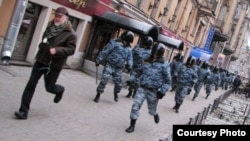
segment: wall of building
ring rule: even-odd
[[[15,7],[16,0],[1,0],[0,9],[0,15],[1,19],[0,26],[0,50],[1,50],[4,43],[4,40],[6,36],[10,22],[11,22],[11,19],[14,7]]]
[[[222,27],[222,31],[224,34],[228,34],[230,31],[233,23],[233,19],[232,21],[236,8],[237,8],[237,4],[238,2],[234,0],[231,0],[226,2],[227,4],[227,11],[225,16],[224,17],[223,23],[224,23]]]
[[[30,46],[27,54],[26,61],[32,63],[34,62],[34,58],[38,49],[38,45],[41,41],[42,35],[45,30],[46,26],[53,16],[53,10],[54,10],[58,7],[63,6],[50,0],[30,0],[28,1],[36,4],[42,6],[41,12],[37,22],[36,28],[35,28],[33,37],[31,40]],[[90,28],[89,23],[93,22],[92,21],[92,17],[77,11],[71,8],[67,8],[69,12],[70,16],[74,17],[80,20],[76,30],[78,37],[77,45],[75,54],[69,57],[67,61],[67,65],[74,69],[74,68],[78,68],[81,64],[81,62],[83,54],[84,47],[86,46],[88,40],[89,32],[91,32],[87,29]],[[11,13],[11,12],[14,8],[14,1],[16,0],[4,0],[1,7],[0,11],[4,11],[5,12],[0,12],[0,16],[5,18],[7,22],[0,22],[1,26],[0,31],[1,34],[5,34],[6,30],[7,25],[9,25],[8,21],[11,19],[11,15],[9,14],[4,15],[3,13]],[[5,8],[2,7],[5,6]]]
[[[244,18],[245,20],[246,10],[247,6],[244,4],[243,6],[242,4],[242,9],[238,20],[236,25],[234,29],[235,29],[234,33],[230,41],[230,49],[234,50],[237,49],[237,44],[235,44],[239,41],[237,40],[241,40],[237,37],[239,37],[239,32],[240,28],[242,25]]]
[[[0,26],[0,37],[4,37],[6,34],[8,30],[9,24],[11,21],[11,19],[14,7],[15,7],[16,0],[5,0],[3,1],[2,2],[2,3],[0,7],[0,12],[1,10],[0,15],[1,19]]]
[[[163,26],[175,34],[175,38],[179,37],[186,41],[182,54],[187,58],[193,46],[203,47],[207,37],[210,26],[215,24],[215,19],[218,17],[221,7],[227,4],[228,8],[224,17],[222,26],[220,27],[222,30],[222,34],[228,35],[232,29],[234,16],[238,2],[243,2],[244,8],[236,25],[231,42],[224,47],[229,48],[237,48],[236,54],[238,55],[242,44],[245,33],[239,36],[239,31],[246,15],[244,14],[248,6],[245,2],[245,0],[235,1],[218,0],[218,6],[215,12],[215,16],[204,16],[199,15],[198,2],[206,3],[206,1],[200,1],[184,0],[180,1],[176,0],[146,0],[148,1],[141,0],[139,4],[137,0],[127,0],[123,1],[131,4],[135,7],[122,7],[125,5],[116,5],[112,3],[110,6],[112,6],[118,10],[123,9],[122,13],[126,14],[136,19],[145,20],[144,22],[157,24]],[[77,9],[72,8],[68,8],[70,15],[80,20],[76,31],[78,36],[77,49],[74,55],[68,59],[67,64],[76,69],[81,63],[86,46],[87,46],[91,31],[93,17],[78,11]],[[42,6],[42,10],[32,39],[26,60],[32,62],[36,53],[38,44],[41,40],[41,37],[51,16],[51,12],[59,6],[61,5],[50,0],[28,0]],[[4,19],[5,22],[0,23],[0,39],[4,37],[6,33],[14,6],[15,0],[2,0],[0,8],[0,17]],[[212,64],[217,64],[217,55],[221,52],[224,42],[215,45],[214,43],[215,48],[213,57]],[[239,42],[239,46],[233,47],[238,37],[240,37]],[[177,9],[178,13],[173,21],[173,16],[176,12]],[[244,32],[247,27],[249,20],[244,28]],[[228,56],[226,60],[230,62],[230,57]],[[176,49],[173,54],[177,53]],[[227,61],[224,66],[229,63]],[[178,2],[180,2],[178,9]],[[140,9],[132,11],[137,8]]]

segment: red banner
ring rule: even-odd
[[[110,6],[109,8],[110,0],[78,0],[50,0],[52,1],[60,4],[64,6],[75,10],[88,15],[100,15],[106,11],[114,11]]]
[[[177,39],[176,38],[176,34],[175,34],[168,30],[164,28],[161,28],[161,29],[160,33],[169,37]]]

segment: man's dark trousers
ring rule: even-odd
[[[36,88],[36,86],[38,82],[42,75],[44,75],[44,79],[46,91],[51,93],[54,94],[58,94],[63,92],[64,91],[64,87],[60,85],[57,85],[55,84],[61,71],[62,70],[51,69],[47,75],[48,67],[49,66],[36,62],[35,62],[34,66],[33,66],[31,74],[28,82],[24,90],[19,111],[22,112],[28,113],[30,106],[31,101]]]

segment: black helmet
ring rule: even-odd
[[[174,60],[177,60],[177,62],[180,58],[181,54],[179,53],[174,56]]]
[[[218,73],[218,70],[220,70],[216,67],[215,66],[212,72],[217,73]]]
[[[199,65],[203,62],[198,58],[196,61],[196,64]]]
[[[187,62],[187,66],[193,66],[195,64],[196,60],[192,58],[191,58],[189,62]]]
[[[179,62],[183,62],[184,58],[183,54],[182,56],[181,54],[178,60]]]
[[[189,56],[187,59],[186,64],[189,64],[192,59],[192,56]]]
[[[131,31],[126,31],[122,33],[121,36],[122,39],[130,43],[132,43],[134,38],[134,33]]]
[[[208,64],[205,62],[203,62],[201,66],[201,68],[207,69],[208,68]]]
[[[151,47],[153,44],[153,38],[149,36],[145,37],[143,44],[148,47]]]
[[[163,56],[165,52],[165,48],[164,44],[160,43],[158,43],[154,45],[151,52],[151,55],[154,56],[159,57],[157,58],[163,57]]]

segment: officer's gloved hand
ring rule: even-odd
[[[128,79],[126,82],[127,86],[130,86],[131,83]]]
[[[98,67],[99,65],[99,63],[94,64]]]
[[[164,93],[163,95],[160,91],[157,91],[157,97],[158,99],[162,99],[164,97]]]
[[[128,67],[127,72],[130,73],[131,71],[130,67],[129,69]]]

